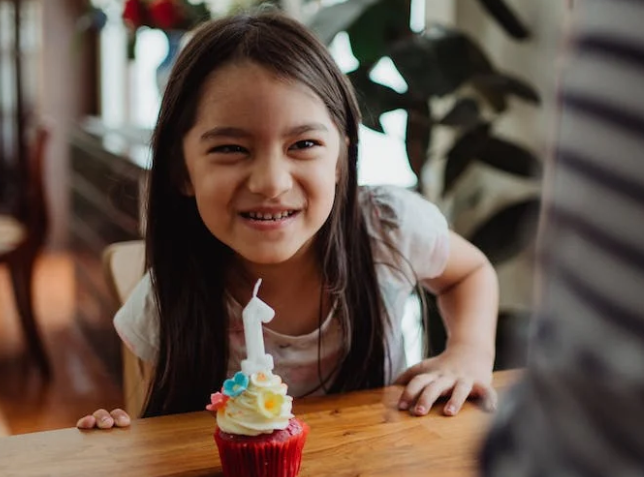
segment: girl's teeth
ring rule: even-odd
[[[290,216],[292,212],[286,211],[281,213],[273,214],[257,212],[251,212],[248,214],[250,218],[257,220],[278,220]]]

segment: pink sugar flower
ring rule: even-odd
[[[214,412],[224,407],[229,399],[229,396],[225,395],[220,392],[215,393],[211,394],[211,404],[206,405],[206,410]]]

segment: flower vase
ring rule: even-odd
[[[159,93],[162,97],[170,75],[170,74],[182,45],[182,38],[185,32],[180,30],[171,30],[167,31],[163,31],[166,37],[168,45],[168,49],[166,55],[156,69],[156,80]]]

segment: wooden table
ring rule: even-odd
[[[300,477],[401,476],[463,477],[476,475],[476,453],[491,417],[469,402],[456,417],[444,417],[438,406],[426,417],[414,417],[395,408],[402,387],[388,387],[382,389],[321,398],[308,398],[295,403],[294,413],[310,425],[311,430],[305,447]],[[215,419],[206,411],[138,420],[125,429],[81,431],[74,428],[0,438],[0,475],[4,477],[51,476],[185,476],[201,477],[222,475],[213,435]],[[494,385],[501,394],[517,377],[517,371],[495,372]]]

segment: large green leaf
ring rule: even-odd
[[[517,145],[496,137],[490,137],[476,155],[477,159],[491,166],[512,174],[524,177],[529,177],[540,176],[542,167],[541,163],[533,153]]]
[[[450,111],[439,121],[439,124],[450,126],[461,127],[469,129],[481,122],[480,108],[478,102],[474,99],[470,97],[464,97],[457,100]]]
[[[479,226],[468,239],[482,251],[493,264],[497,265],[508,260],[524,249],[528,244],[533,243],[536,235],[540,202],[538,198],[530,198],[511,205],[501,210],[488,219],[485,223]]]
[[[405,109],[407,105],[404,96],[387,86],[374,82],[369,78],[367,69],[362,66],[348,74],[350,80],[354,87],[363,117],[363,123],[364,125],[380,132],[384,132],[380,122],[380,116],[387,112],[401,108]]]
[[[497,113],[501,113],[507,110],[508,106],[508,102],[505,94],[501,91],[491,87],[483,81],[484,82],[479,82],[478,77],[476,76],[470,79],[470,84],[488,103]]]
[[[447,158],[444,171],[444,178],[442,194],[444,197],[451,191],[463,172],[465,171],[489,139],[490,124],[486,123],[482,123],[474,128],[463,133],[456,141],[447,154]]]
[[[308,26],[325,44],[329,44],[339,32],[347,31],[352,24],[368,9],[383,0],[348,0],[346,2],[332,5],[321,9],[309,20]]]
[[[419,97],[443,96],[452,92],[476,74],[487,74],[493,72],[491,64],[484,54],[468,36],[457,30],[433,24],[423,35],[417,35],[403,40],[392,46],[389,55],[406,82],[411,93]]]
[[[530,37],[530,32],[508,5],[502,0],[478,0],[482,5],[501,26],[508,34],[517,39],[526,39]]]
[[[471,80],[472,84],[478,88],[482,88],[488,91],[504,96],[513,95],[533,104],[540,104],[541,100],[538,91],[526,82],[518,78],[505,74],[495,72],[486,74],[477,74]]]
[[[390,45],[404,38],[414,35],[409,25],[410,21],[410,0],[381,0],[365,11],[347,30],[349,35],[353,54],[362,65],[372,65],[382,58]]]
[[[431,115],[428,102],[420,100],[418,100],[407,109],[407,114],[406,139],[405,143],[410,167],[418,179],[419,187],[422,169],[427,160],[428,151],[431,138]]]

